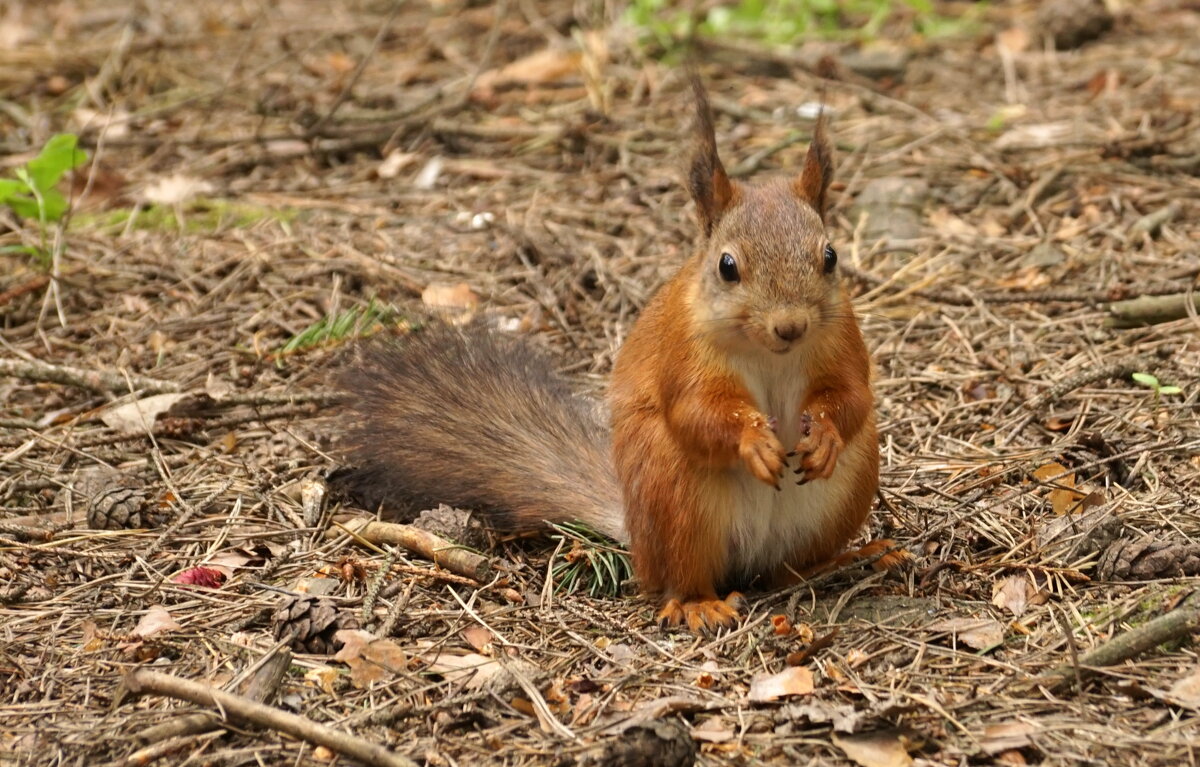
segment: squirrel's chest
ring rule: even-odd
[[[778,491],[755,478],[740,465],[727,474],[726,490],[728,494],[730,575],[735,581],[747,580],[771,572],[780,562],[793,559],[798,551],[820,538],[830,515],[837,512],[826,481],[796,485],[797,478],[790,469],[786,470]],[[760,411],[776,420],[777,436],[789,451],[801,438],[801,406],[808,392],[809,380],[800,370],[781,367],[766,369],[748,364],[740,373],[744,384]]]
[[[776,359],[768,358],[762,361],[752,360],[734,365],[734,371],[740,378],[760,412],[775,419],[777,435],[781,441],[789,447],[800,439],[800,409],[808,388],[808,379],[798,364],[782,364]]]

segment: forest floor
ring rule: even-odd
[[[138,668],[247,695],[239,681],[282,657],[265,702],[428,765],[621,764],[1195,764],[1200,756],[1200,596],[1200,322],[1195,315],[1127,330],[1111,326],[1111,301],[1191,291],[1200,270],[1200,9],[1192,2],[1120,2],[1112,29],[1058,52],[1041,36],[1079,17],[1041,18],[1037,2],[937,3],[940,14],[975,14],[952,38],[917,35],[910,10],[893,13],[870,43],[826,42],[791,48],[708,39],[696,57],[714,103],[721,156],[734,174],[786,172],[802,162],[816,102],[828,103],[838,159],[830,227],[873,359],[882,456],[880,497],[862,538],[893,538],[914,556],[911,568],[889,574],[852,566],[783,592],[753,594],[741,627],[707,638],[659,630],[647,599],[563,590],[563,556],[602,567],[613,554],[565,539],[472,538],[485,560],[475,568],[439,568],[417,552],[367,543],[345,526],[370,515],[326,485],[339,460],[327,376],[361,328],[421,321],[435,306],[486,315],[549,346],[581,389],[600,391],[639,308],[688,253],[696,231],[680,173],[690,102],[670,40],[640,41],[620,7],[599,2],[146,2],[10,2],[0,17],[0,174],[7,178],[57,132],[74,132],[94,161],[76,171],[69,222],[45,227],[0,211],[0,763],[295,765],[351,761],[305,739],[236,719],[224,730],[163,730],[197,707],[130,673]]]

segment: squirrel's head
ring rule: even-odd
[[[833,173],[832,152],[824,130],[824,117],[819,119],[801,173],[792,179],[779,179],[756,185],[744,185],[729,179],[718,156],[714,130],[706,96],[697,79],[692,78],[697,104],[697,145],[688,174],[688,186],[697,209],[702,234],[699,250],[699,287],[694,300],[700,331],[718,342],[734,343],[741,336],[777,354],[800,348],[821,329],[835,323],[843,310],[836,275],[836,252],[824,232],[827,192]]]

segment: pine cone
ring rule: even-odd
[[[157,527],[161,521],[161,516],[147,499],[139,481],[103,466],[81,472],[68,492],[72,492],[81,500],[87,515],[88,526],[93,529],[110,530]]]
[[[274,635],[277,640],[290,639],[290,648],[297,653],[333,654],[341,643],[335,642],[334,636],[338,630],[359,628],[359,623],[350,611],[339,611],[331,600],[308,596],[293,599],[281,606],[272,616],[272,621],[275,625]]]
[[[1097,568],[1098,575],[1104,580],[1144,580],[1169,577],[1200,575],[1200,545],[1183,543],[1176,541],[1162,541],[1145,538],[1140,540],[1118,539],[1104,551]]]

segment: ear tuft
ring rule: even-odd
[[[824,221],[826,214],[827,192],[833,177],[833,168],[832,147],[827,136],[824,110],[823,109],[816,123],[812,140],[809,146],[804,165],[800,175],[793,182],[793,188],[796,195],[811,205]]]
[[[689,190],[696,205],[701,226],[706,236],[711,235],[713,229],[733,199],[733,188],[718,155],[711,112],[707,96],[698,76],[693,72],[690,79],[695,101],[696,115],[695,125],[696,143],[687,177]]]

